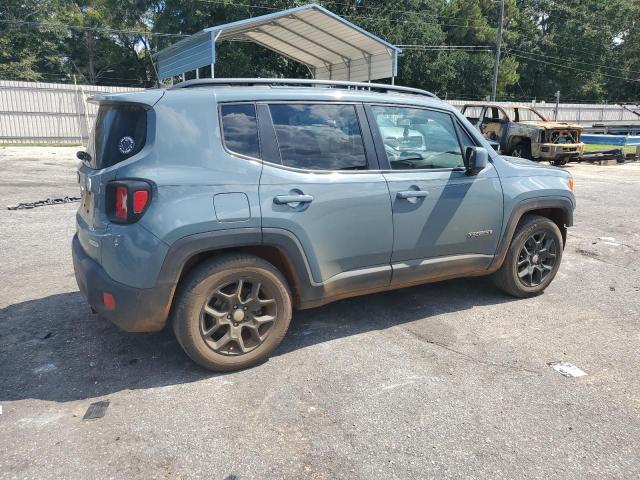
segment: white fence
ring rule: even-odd
[[[560,103],[558,110],[557,121],[576,123],[586,126],[591,126],[595,123],[601,123],[627,121],[639,121],[640,117],[618,105],[602,104],[574,104]],[[548,119],[555,120],[555,103],[525,102],[497,102],[505,105],[514,104],[533,106],[538,111]],[[479,104],[483,102],[451,100],[447,102],[457,107],[467,104]]]
[[[88,97],[101,93],[111,93],[135,91],[140,90],[135,88],[10,81],[0,80],[0,144],[7,143],[83,144],[87,141],[88,133],[97,109],[95,105],[86,102]],[[637,116],[617,105],[560,104],[558,120],[590,125],[594,123],[633,120],[638,120]],[[535,107],[548,118],[553,119],[555,105],[551,103],[544,104],[536,103]],[[470,102],[450,100],[451,104],[459,107]]]
[[[44,83],[0,80],[0,143],[21,143],[82,144],[87,141],[89,131],[97,110],[96,106],[86,101],[88,97],[101,93],[114,93],[141,90],[136,88]]]

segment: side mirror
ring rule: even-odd
[[[487,167],[488,161],[488,154],[487,150],[481,147],[466,147],[465,156],[466,174],[470,176],[478,174],[482,170]]]

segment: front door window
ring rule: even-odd
[[[465,165],[462,151],[453,121],[450,115],[442,112],[414,108],[390,106],[372,106],[372,112],[380,132],[384,146],[384,150],[392,170],[421,169],[461,168]]]

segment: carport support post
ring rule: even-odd
[[[557,121],[558,119],[559,108],[560,98],[560,91],[558,90],[555,95],[556,99],[556,102],[554,112],[554,120]]]
[[[78,88],[75,73],[73,76],[76,93],[76,103],[77,107],[76,110],[78,111],[83,108],[83,104],[82,93]],[[84,136],[84,129],[82,123],[83,116],[82,113],[84,112],[80,112],[78,122],[79,130],[78,128],[79,138],[79,143],[82,144],[85,142],[83,140]],[[88,132],[88,121],[86,125]],[[83,109],[86,111],[86,108]]]
[[[211,32],[211,48],[212,46],[211,58],[212,62],[211,63],[211,78],[215,78],[215,64],[217,55],[216,54],[216,43],[219,37],[222,32],[221,30],[217,30],[219,31]]]

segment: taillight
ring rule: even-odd
[[[148,202],[149,196],[149,192],[145,190],[139,190],[134,192],[133,209],[134,214],[138,214],[143,212]]]
[[[115,216],[120,219],[126,221],[128,214],[128,205],[127,207],[128,199],[128,188],[123,186],[119,186],[116,188],[115,209]]]
[[[134,223],[140,219],[150,204],[151,198],[151,186],[148,182],[140,180],[123,180],[111,182],[107,185],[106,196],[106,204],[107,216],[112,222],[119,223]]]

